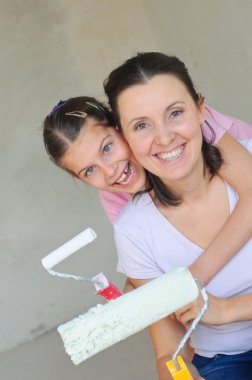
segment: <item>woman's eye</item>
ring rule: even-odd
[[[175,118],[179,116],[183,111],[181,110],[174,110],[171,114],[170,116],[171,118]]]
[[[85,173],[86,175],[87,176],[88,176],[94,173],[95,169],[95,167],[91,167],[87,169]]]
[[[110,143],[108,144],[106,144],[103,148],[103,152],[108,153],[111,149],[111,145],[113,144]]]
[[[143,123],[139,123],[135,126],[135,130],[140,130],[144,129],[148,127],[148,124],[141,122]]]

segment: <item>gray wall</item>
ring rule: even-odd
[[[99,203],[96,191],[75,182],[68,175],[51,164],[44,151],[41,134],[42,119],[60,99],[87,94],[103,99],[102,82],[111,69],[138,51],[160,51],[177,55],[186,62],[198,90],[205,94],[207,102],[221,111],[241,118],[252,123],[250,90],[252,86],[251,65],[252,61],[251,38],[252,4],[250,0],[243,0],[242,4],[234,0],[129,0],[125,1],[111,0],[42,0],[0,0],[1,84],[1,147],[0,151],[1,169],[1,238],[0,275],[1,280],[0,301],[1,308],[0,319],[1,332],[0,351],[6,351],[49,331],[64,321],[69,320],[98,302],[90,287],[67,280],[52,277],[43,270],[40,261],[42,257],[87,227],[92,226],[98,234],[97,241],[61,265],[59,269],[75,273],[90,275],[103,271],[121,287],[123,283],[123,277],[115,272],[116,254],[113,243],[112,229]]]

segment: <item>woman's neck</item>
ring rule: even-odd
[[[199,200],[203,198],[207,195],[210,183],[210,175],[208,171],[204,166],[203,160],[200,161],[193,169],[189,175],[175,181],[169,181],[162,179],[163,182],[169,189],[180,197],[184,203],[188,203],[189,204]]]

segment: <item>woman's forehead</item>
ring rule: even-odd
[[[187,100],[193,100],[183,82],[173,75],[158,75],[153,77],[147,82],[143,84],[137,84],[127,89],[120,94],[118,98],[118,107],[119,113],[128,119],[133,114],[137,116],[144,114],[146,112],[156,105],[166,107],[175,102],[181,102]]]

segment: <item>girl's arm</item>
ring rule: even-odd
[[[128,277],[127,276],[125,283],[123,293],[127,293],[135,289],[134,285],[132,283]]]
[[[222,300],[222,316],[224,323],[230,323],[240,321],[251,321],[252,319],[252,295],[251,293],[249,294],[243,295],[228,299]]]
[[[202,322],[211,325],[219,325],[226,324],[234,322],[243,321],[247,321],[252,320],[252,293],[247,294],[227,299],[215,297],[215,296],[208,294],[210,302],[210,305],[207,311],[202,318]],[[185,307],[181,309],[175,313],[178,321],[185,325],[195,318],[202,307],[202,299],[199,297],[196,301]]]
[[[195,278],[199,279],[206,285],[239,250],[252,236],[252,156],[247,149],[228,134],[224,134],[218,144],[224,159],[224,163],[221,168],[219,175],[235,189],[239,196],[239,200],[234,210],[226,223],[209,246],[189,268]]]
[[[148,328],[149,332],[154,348],[156,356],[156,362],[158,375],[160,380],[171,380],[173,379],[165,363],[172,358],[172,356],[185,332],[183,325],[176,320],[169,317],[167,317],[153,324]],[[194,380],[204,380],[199,374],[197,370],[191,362],[188,354],[187,347],[180,353],[185,362]],[[138,287],[142,285],[149,280],[138,280],[130,278],[130,280],[134,287]]]

